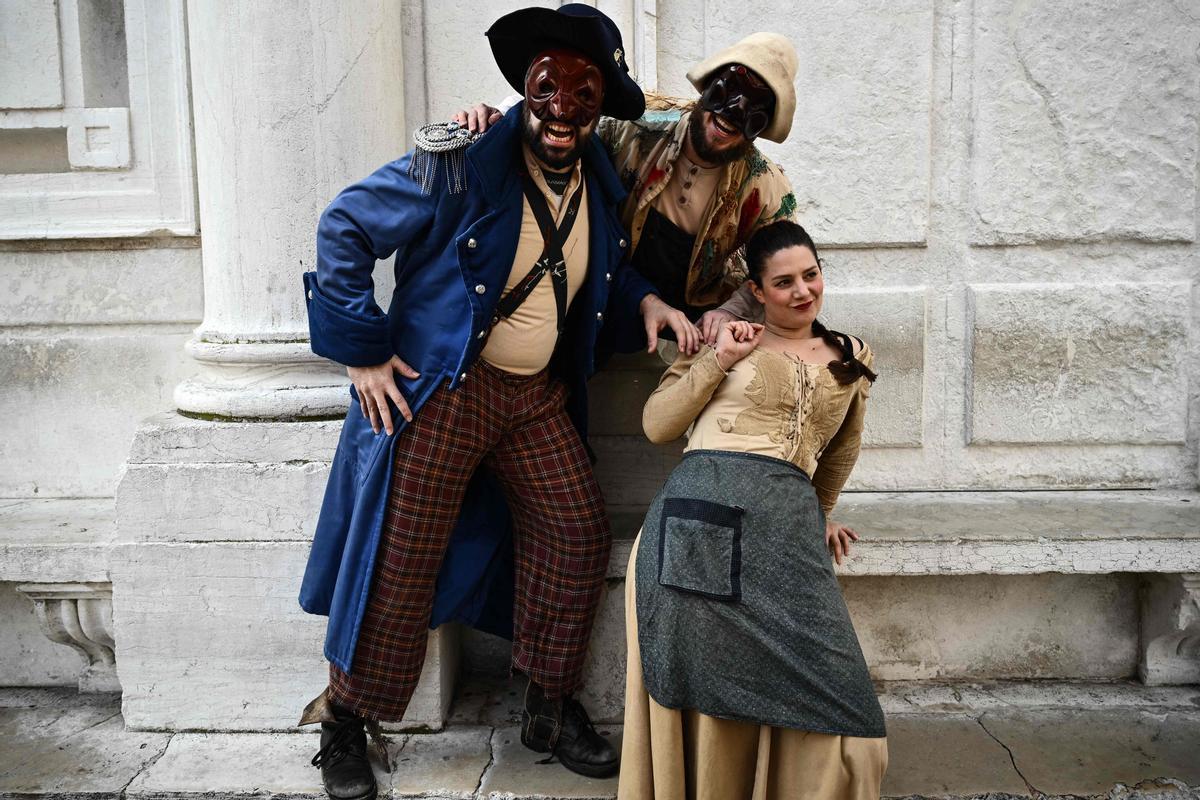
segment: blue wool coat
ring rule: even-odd
[[[431,192],[425,193],[409,175],[412,152],[343,191],[323,213],[318,229],[317,270],[304,275],[312,349],[317,354],[349,366],[375,366],[397,354],[420,374],[414,380],[396,374],[397,384],[415,415],[440,385],[455,391],[484,346],[479,334],[486,329],[513,265],[522,216],[520,103],[466,152],[467,191],[450,194],[443,163]],[[351,389],[352,401],[336,451],[300,595],[300,605],[309,613],[329,615],[324,655],[345,672],[351,671],[358,633],[367,604],[384,515],[396,440],[404,433],[404,420],[392,408],[396,434],[374,433]],[[586,380],[594,372],[597,348],[629,352],[645,345],[637,304],[655,289],[628,265],[626,236],[616,210],[625,194],[597,136],[588,141],[582,161],[588,189],[589,263],[586,282],[575,295],[550,371],[568,387],[567,413],[586,439]],[[482,469],[471,483],[438,580],[431,625],[455,619],[503,635],[511,635],[512,576],[510,518],[497,481]],[[376,262],[395,252],[396,287],[386,314],[375,304],[372,275]]]

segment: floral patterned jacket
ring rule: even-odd
[[[688,273],[686,299],[689,304],[701,306],[724,303],[746,278],[742,251],[744,244],[757,229],[779,219],[795,217],[796,200],[784,171],[755,147],[742,159],[727,164],[718,184],[718,197],[710,203],[695,240]],[[636,122],[603,118],[598,129],[628,196],[620,208],[622,221],[632,237],[631,253],[637,246],[649,212],[657,196],[666,188],[683,147],[694,103],[647,94],[647,113]]]

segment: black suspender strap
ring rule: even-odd
[[[577,216],[583,192],[582,180],[569,201],[561,227],[555,225],[554,218],[544,196],[526,173],[522,172],[521,177],[523,191],[539,227],[543,240],[542,253],[526,276],[501,298],[496,307],[491,324],[495,325],[501,320],[511,316],[529,296],[543,276],[550,273],[557,309],[557,331],[561,333],[566,315],[568,286],[567,269],[562,249],[572,229]]]

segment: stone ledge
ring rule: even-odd
[[[836,571],[844,575],[880,575],[1023,574],[1054,573],[1101,574],[1120,572],[1151,573],[1184,573],[1200,571],[1200,493],[1174,490],[1147,491],[924,492],[845,493],[834,516],[864,537],[852,548],[852,558]],[[631,508],[612,508],[616,538],[608,578],[623,578],[640,515]]]
[[[108,580],[109,550],[116,537],[115,512],[112,498],[92,499],[41,499],[0,501],[0,581],[79,582],[102,582]]]
[[[314,462],[328,462],[332,459],[342,427],[342,420],[284,422],[272,421],[238,422],[196,419],[171,411],[157,414],[142,421],[130,451],[128,464],[281,463]]]

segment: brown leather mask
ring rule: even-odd
[[[552,49],[540,53],[533,59],[526,74],[525,101],[532,114],[540,120],[560,122],[585,128],[597,118],[603,100],[604,82],[600,70],[592,61],[573,51],[561,49]]]

